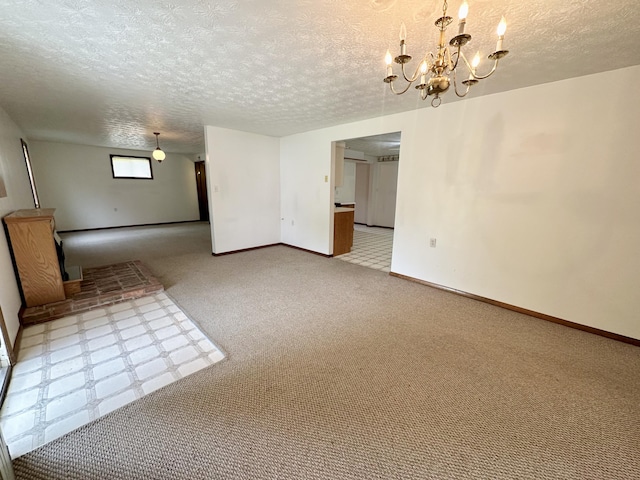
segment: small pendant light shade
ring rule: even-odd
[[[156,137],[156,141],[157,147],[152,153],[152,157],[160,163],[166,158],[166,155],[164,151],[160,149],[158,140],[159,132],[153,132]]]

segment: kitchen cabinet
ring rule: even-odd
[[[354,223],[354,208],[336,207],[334,213],[334,240],[333,255],[335,256],[344,254],[350,252],[353,245]]]

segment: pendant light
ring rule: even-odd
[[[164,151],[160,149],[158,140],[159,132],[153,132],[156,137],[156,141],[157,147],[152,153],[152,157],[159,163],[161,163],[166,157],[166,155]]]

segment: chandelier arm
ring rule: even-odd
[[[396,91],[393,85],[393,81],[389,83],[391,91],[396,95],[401,95],[408,91],[409,88],[411,87],[412,83],[408,83],[405,89],[401,91]]]
[[[496,59],[492,68],[488,74],[482,75],[475,74],[471,68],[470,70],[472,75],[474,79],[479,80],[485,79],[492,75],[496,70],[498,65],[499,60],[497,59]]]
[[[405,72],[405,64],[401,64],[401,68],[402,72],[404,78],[407,82],[412,83],[417,80],[417,79],[419,75],[420,66],[422,62],[420,62],[417,67],[412,78],[408,78]]]
[[[468,94],[470,89],[470,85],[466,85],[466,90],[461,94],[458,90],[458,88],[456,70],[454,68],[453,73],[453,82],[455,94],[459,97],[464,97]]]
[[[459,54],[469,71],[472,71],[472,67],[468,60],[466,58],[463,52],[459,49]]]
[[[445,48],[446,57],[447,59],[448,67],[450,71],[455,71],[456,65],[457,67],[457,61],[455,66],[452,61],[452,56],[450,51],[449,48]]]
[[[463,52],[459,50],[459,57],[463,60],[473,79],[478,80],[486,79],[490,76],[496,71],[498,64],[498,59],[494,60],[494,64],[491,70],[487,74],[483,75],[479,75],[475,73],[473,68],[469,62],[465,57]],[[456,61],[456,67],[457,65],[457,59]]]
[[[465,57],[461,50],[461,46],[458,46],[457,51],[452,54],[451,55],[452,58],[455,58],[455,63],[453,64],[452,71],[455,71],[458,65],[460,57],[462,57],[470,71],[472,69],[471,68]]]

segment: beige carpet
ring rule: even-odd
[[[134,257],[143,261],[166,287],[168,292],[228,355],[228,360],[155,392],[13,462],[19,479],[32,479],[470,479],[640,479],[640,349],[395,278],[378,271],[280,246],[221,257],[210,256],[207,224],[190,224],[142,229],[126,229],[66,236],[69,259],[84,265],[114,263]]]

